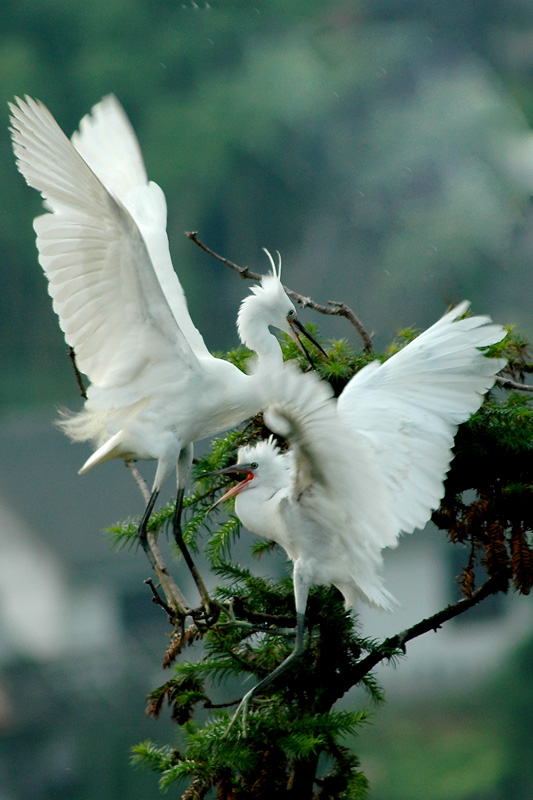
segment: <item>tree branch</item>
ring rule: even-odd
[[[523,384],[502,376],[497,376],[496,381],[504,388],[508,388],[518,390],[520,391],[533,392],[533,385]]]
[[[405,650],[406,643],[432,630],[436,631],[446,622],[463,613],[479,603],[491,594],[497,593],[501,588],[501,579],[492,576],[484,584],[469,597],[461,599],[429,617],[416,623],[411,627],[385,640],[375,648],[363,659],[356,664],[350,675],[350,687],[357,683],[384,659],[389,659],[399,650]]]
[[[85,400],[87,399],[87,395],[85,386],[83,380],[82,376],[77,366],[75,352],[73,347],[69,346],[68,354],[72,364],[74,371],[77,384],[80,391],[81,397]]]
[[[232,608],[234,613],[239,617],[251,623],[267,625],[274,625],[277,627],[296,627],[296,617],[291,615],[276,615],[253,611],[242,598],[235,596],[232,602]]]
[[[155,571],[164,594],[168,605],[172,608],[175,613],[174,615],[181,618],[190,614],[192,607],[188,602],[171,575],[162,557],[156,538],[154,530],[147,532],[147,538],[150,550],[153,555],[154,561],[152,565]]]
[[[148,486],[146,482],[138,470],[135,461],[131,460],[128,460],[124,462],[130,470],[140,490],[146,504],[148,504],[150,497],[150,492]]]
[[[355,328],[362,339],[364,351],[368,353],[373,351],[372,337],[352,309],[343,302],[329,300],[327,305],[321,305],[310,298],[302,295],[284,285],[284,289],[288,296],[304,308],[308,307],[321,314],[345,317]],[[198,239],[197,232],[185,232],[186,236],[208,254],[238,273],[242,278],[260,281],[263,276],[258,273],[252,271],[247,267],[241,267],[228,259],[218,254]]]
[[[173,611],[161,597],[158,592],[151,578],[148,579],[143,582],[150,588],[153,596],[152,599],[154,603],[160,606],[165,610],[169,617],[173,617]]]
[[[158,603],[166,610],[170,617],[182,618],[191,612],[191,607],[171,575],[163,559],[154,531],[148,531],[147,536],[148,550],[146,554],[157,576],[166,599],[166,604]],[[132,474],[146,503],[148,503],[150,496],[148,486],[139,472],[134,461],[130,460],[125,462]],[[155,598],[160,598],[150,581],[144,581],[150,586]]]
[[[373,344],[371,336],[351,308],[342,302],[329,300],[328,303],[333,306],[333,310],[326,309],[320,312],[323,313],[328,313],[346,317],[356,329],[360,336],[363,342],[363,348],[366,353],[370,353],[373,352]],[[321,309],[325,307],[320,307]]]

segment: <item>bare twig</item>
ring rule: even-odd
[[[235,596],[232,603],[232,609],[240,620],[242,618],[251,623],[255,623],[261,625],[274,625],[278,627],[296,627],[296,617],[291,615],[277,615],[258,612],[251,610],[242,598]]]
[[[259,281],[262,276],[253,272],[246,267],[240,267],[233,262],[221,256],[199,240],[197,236],[197,231],[186,231],[185,235],[207,253],[212,256],[217,260],[223,263],[227,266],[240,274],[242,278],[246,278]]]
[[[154,531],[147,531],[147,543],[146,554],[157,576],[166,599],[166,604],[160,603],[171,617],[183,617],[190,613],[191,607],[171,575],[163,559]],[[129,460],[125,462],[132,474],[146,503],[148,503],[150,496],[148,486],[139,472],[134,461]],[[155,588],[150,580],[146,582],[155,593]]]
[[[490,595],[499,591],[501,587],[501,581],[495,578],[489,578],[484,584],[469,597],[460,600],[448,606],[430,617],[420,621],[409,628],[385,640],[371,651],[367,656],[356,664],[350,675],[350,687],[358,682],[383,660],[391,658],[399,650],[404,650],[406,643],[432,630],[436,631],[446,622],[463,613],[483,600]]]
[[[153,596],[152,599],[154,603],[162,607],[171,618],[173,615],[173,611],[161,597],[156,588],[151,578],[148,579],[143,582],[150,588]]]
[[[371,353],[373,350],[373,344],[371,336],[351,308],[342,302],[329,300],[328,302],[333,308],[333,310],[321,310],[324,307],[320,307],[321,312],[322,313],[331,313],[337,315],[346,317],[356,329],[360,336],[363,342],[363,348],[366,353]]]
[[[533,392],[533,385],[523,384],[502,376],[497,376],[496,381],[504,388],[508,388],[515,389],[520,391]]]
[[[74,348],[70,346],[68,352],[69,357],[71,361],[74,371],[78,387],[80,391],[81,397],[86,400],[87,399],[87,395],[85,387],[82,376],[77,366],[75,353]]]
[[[153,555],[154,560],[152,564],[166,598],[167,604],[174,610],[174,616],[183,617],[191,613],[192,608],[169,572],[163,559],[156,538],[155,531],[147,531],[147,538],[150,550]]]
[[[146,504],[148,504],[150,497],[150,492],[148,486],[146,482],[138,470],[135,461],[128,460],[124,462],[130,470],[140,490]]]
[[[302,295],[284,286],[287,295],[304,308],[308,307],[319,313],[327,315],[342,316],[349,320],[355,328],[362,339],[364,351],[368,353],[373,351],[372,337],[352,309],[342,302],[336,301],[328,301],[328,305],[321,305],[310,298]],[[218,254],[198,239],[197,232],[186,232],[186,236],[207,253],[239,274],[242,278],[260,281],[263,276],[251,270],[247,267],[241,267],[228,259]]]

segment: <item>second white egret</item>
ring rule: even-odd
[[[302,651],[304,643],[304,622],[309,588],[313,583],[333,584],[343,593],[347,609],[358,600],[389,611],[396,605],[380,575],[383,548],[397,545],[399,535],[423,527],[442,498],[457,427],[477,410],[505,360],[486,357],[481,349],[500,341],[507,331],[482,316],[460,318],[469,306],[464,301],[383,364],[376,360],[357,372],[336,402],[328,385],[313,374],[306,375],[287,367],[279,388],[272,377],[268,391],[285,399],[270,405],[265,412],[266,425],[290,444],[290,450],[282,454],[271,439],[240,449],[238,463],[217,474],[245,473],[245,479],[225,493],[218,502],[236,496],[235,513],[248,529],[283,546],[292,562],[297,622],[295,648],[289,657],[245,695],[240,708],[285,670]]]

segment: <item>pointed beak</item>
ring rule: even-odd
[[[316,340],[304,326],[297,317],[287,317],[287,322],[289,323],[291,336],[314,369],[315,366],[311,357],[298,335],[298,332],[304,335],[309,341],[313,343],[322,354],[327,358],[327,354],[320,344]]]
[[[237,464],[204,475],[203,477],[209,477],[230,474],[239,474],[246,473],[246,478],[228,490],[216,501],[212,507],[213,508],[217,506],[224,501],[239,494],[255,476],[253,469],[251,464]]]

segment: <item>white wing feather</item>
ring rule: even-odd
[[[149,371],[154,363],[159,375],[164,362],[170,374],[196,369],[196,358],[177,324],[157,277],[145,243],[132,216],[106,189],[75,149],[44,105],[27,97],[26,102],[17,99],[18,106],[11,104],[13,141],[18,167],[29,185],[39,190],[53,211],[37,218],[35,222],[40,261],[49,281],[49,290],[67,342],[75,349],[79,367],[97,387],[116,390],[116,405],[125,405],[138,401],[150,383]],[[136,378],[143,375],[138,392]]]
[[[469,303],[463,302],[383,364],[373,362],[356,374],[343,391],[338,401],[338,414],[352,430],[367,436],[379,461],[380,472],[387,484],[398,527],[405,533],[425,524],[443,496],[444,480],[452,458],[453,441],[458,425],[470,417],[481,405],[485,392],[494,385],[496,373],[506,364],[504,360],[485,357],[478,348],[491,345],[501,340],[507,332],[500,326],[492,324],[490,318],[481,316],[457,319],[467,310]]]
[[[122,106],[114,95],[107,95],[80,122],[79,131],[74,133],[71,140],[78,152],[112,195],[129,211],[139,228],[147,247],[155,270],[169,305],[180,328],[198,357],[210,355],[203,338],[191,319],[183,290],[171,261],[167,233],[167,208],[164,194],[158,185],[148,180],[141,150],[136,135]]]
[[[486,317],[459,318],[469,305],[462,303],[384,364],[375,361],[352,378],[336,404],[328,387],[312,374],[303,375],[289,366],[280,374],[270,374],[264,397],[269,399],[264,421],[272,430],[290,440],[291,482],[287,500],[279,506],[291,558],[304,562],[314,582],[335,584],[343,593],[348,607],[359,596],[377,607],[390,608],[395,604],[379,576],[382,548],[396,546],[400,534],[424,525],[442,497],[445,477],[449,467],[456,427],[476,411],[505,361],[486,358],[479,349],[501,340],[506,332]]]
[[[136,135],[122,106],[114,95],[107,95],[80,121],[79,130],[72,134],[71,140],[76,149],[106,187],[122,204],[127,206],[128,199],[137,188],[149,184],[141,150]]]
[[[283,400],[272,403],[265,413],[265,422],[273,430],[288,439],[291,445],[292,478],[286,524],[290,531],[302,527],[302,548],[308,548],[314,563],[314,578],[315,582],[334,583],[345,595],[347,606],[351,606],[358,595],[375,606],[390,609],[395,601],[384,587],[378,571],[382,562],[381,551],[385,546],[395,544],[399,531],[395,519],[388,511],[386,487],[371,446],[367,439],[348,429],[338,415],[330,387],[311,373],[305,375],[287,365],[279,386],[270,378],[268,390],[271,396],[283,396]]]

